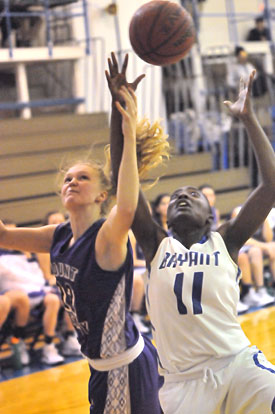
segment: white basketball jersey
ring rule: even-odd
[[[212,358],[222,358],[236,354],[250,344],[237,319],[237,303],[239,299],[239,284],[240,270],[230,257],[221,235],[217,232],[212,232],[210,237],[203,242],[192,245],[190,249],[185,248],[181,243],[172,237],[163,239],[151,264],[151,268],[148,275],[146,292],[148,312],[153,326],[153,337],[155,341],[163,373],[174,373],[186,371]]]

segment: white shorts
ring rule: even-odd
[[[165,414],[275,414],[275,366],[268,362],[262,352],[255,347],[250,347],[239,353],[229,365],[222,369],[214,372],[210,369],[204,370],[204,377],[188,380],[180,382],[166,382],[160,391],[160,400],[162,408]]]

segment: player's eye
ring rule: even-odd
[[[71,181],[71,177],[67,176],[64,178],[64,183],[67,183]]]
[[[179,193],[174,193],[171,197],[170,201],[176,200],[179,196]]]

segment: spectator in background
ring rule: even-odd
[[[14,47],[30,47],[36,39],[42,25],[43,21],[40,16],[23,16],[10,16],[10,30],[15,32],[15,44],[11,45]],[[5,47],[9,47],[9,32],[8,27],[7,18],[3,13],[3,15],[0,19],[1,41],[1,46],[5,48]],[[13,13],[25,13],[29,10],[29,6],[22,4],[20,5],[18,1],[17,4],[10,4],[9,11]],[[0,3],[0,12],[4,13],[4,3],[2,6]]]
[[[249,61],[248,54],[243,47],[236,46],[235,51],[236,63],[231,66],[228,71],[227,81],[230,92],[236,95],[239,85],[240,78],[245,83],[247,83],[251,72],[257,68]],[[266,76],[260,64],[259,64],[256,72],[254,81],[252,87],[252,93],[253,97],[258,97],[264,95],[267,91],[267,87]]]
[[[247,241],[247,244],[260,248],[263,256],[268,259],[270,271],[272,276],[273,281],[275,281],[275,243],[273,240],[273,232],[270,226],[268,219],[266,219],[262,226],[260,226],[258,230],[254,235],[254,236]]]
[[[266,287],[264,285],[264,277],[263,270],[264,266],[263,261],[263,256],[261,250],[257,247],[248,246],[244,246],[240,251],[238,259],[238,264],[242,272],[241,289],[241,302],[247,306],[248,308],[253,307],[261,307],[269,305],[274,303],[274,297],[268,294]]]
[[[214,188],[210,185],[208,184],[204,184],[199,187],[199,189],[205,196],[207,198],[210,205],[213,216],[212,229],[212,231],[214,231],[218,228],[221,223],[220,222],[220,214],[219,210],[215,207],[216,200],[216,196]]]
[[[0,254],[0,291],[9,291],[18,290],[24,292],[28,296],[30,303],[30,309],[32,310],[38,306],[43,304],[44,309],[42,322],[45,339],[45,344],[42,350],[42,362],[48,365],[55,365],[63,362],[64,358],[59,353],[53,341],[61,302],[59,296],[49,287],[45,287],[45,280],[41,269],[34,254],[11,250],[1,249]],[[22,355],[28,351],[22,343]],[[15,223],[10,222],[7,227],[16,227]],[[25,354],[23,358],[28,358]],[[22,363],[24,363],[22,356]]]
[[[247,39],[249,41],[267,41],[271,40],[269,29],[266,27],[265,26],[264,19],[262,16],[258,16],[255,20],[255,27],[250,30],[248,34]]]
[[[13,338],[20,356],[20,361],[22,365],[28,365],[30,361],[29,355],[27,351],[25,342],[24,341],[26,324],[27,324],[30,312],[30,303],[28,295],[24,291],[15,289],[5,290],[1,288],[1,270],[0,272],[0,332],[2,328],[8,317],[10,312],[14,310],[14,326],[12,330]],[[3,220],[4,224],[9,227],[13,228],[16,225],[10,220]],[[0,249],[0,259],[1,255],[6,253],[6,249]]]
[[[250,74],[255,68],[253,64],[249,62],[247,53],[244,48],[240,46],[236,46],[234,54],[236,58],[236,63],[230,67],[228,72],[227,81],[228,85],[233,92],[236,93],[239,86],[240,78],[242,78],[245,83],[248,81]],[[257,73],[255,77],[256,80]]]
[[[55,210],[54,211],[50,211],[47,213],[46,214],[43,221],[44,225],[53,224],[58,224],[62,223],[66,221],[66,217],[65,216],[62,212]]]
[[[274,297],[268,294],[266,287],[264,285],[264,268],[263,259],[264,255],[259,243],[256,239],[258,231],[253,237],[249,239],[241,249],[238,258],[238,264],[242,272],[242,284],[241,301],[249,307],[259,307],[269,305],[274,303]],[[238,206],[233,210],[231,218],[236,217],[242,207]]]
[[[167,211],[170,200],[170,195],[167,193],[160,193],[155,199],[152,204],[152,215],[155,221],[163,228],[167,231],[168,231],[167,218]]]
[[[12,329],[12,335],[11,342],[16,344],[20,357],[20,363],[23,365],[28,365],[30,361],[29,355],[27,351],[26,345],[24,341],[25,335],[25,328],[28,321],[30,310],[30,303],[28,295],[24,291],[13,289],[5,291],[0,291],[0,332],[11,311],[14,311],[14,326]],[[1,270],[0,272],[0,278],[1,276]]]
[[[64,316],[64,320],[65,330],[63,334],[64,340],[61,347],[62,354],[65,356],[81,356],[80,346],[77,340],[74,328],[69,315],[65,310]],[[50,258],[50,254],[46,253],[37,253],[38,260],[41,268],[43,272],[45,278],[50,286],[56,287],[56,278],[51,272]],[[66,219],[63,213],[59,211],[49,211],[46,215],[43,221],[45,225],[56,225],[65,222]]]

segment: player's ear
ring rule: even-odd
[[[107,191],[102,191],[102,193],[101,191],[95,199],[96,204],[97,203],[101,203],[105,201],[107,199],[108,195]]]
[[[213,214],[211,213],[210,212],[206,220],[206,224],[209,229],[210,230],[213,224],[214,218]]]

